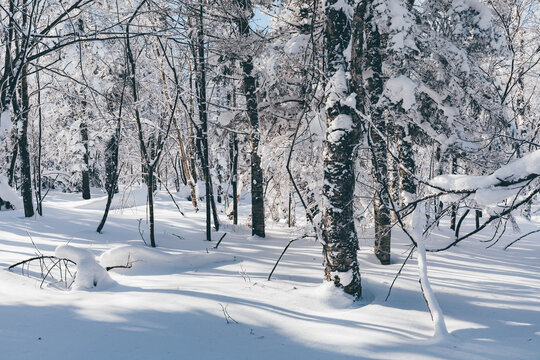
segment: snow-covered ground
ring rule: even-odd
[[[540,233],[533,234],[504,251],[503,247],[518,236],[510,230],[496,245],[487,250],[488,231],[443,253],[428,253],[427,262],[433,287],[444,313],[450,337],[443,340],[432,340],[433,326],[419,287],[415,255],[404,269],[386,302],[388,288],[408,253],[408,243],[400,233],[394,233],[392,266],[379,266],[371,250],[372,235],[360,232],[361,249],[359,256],[363,282],[364,299],[356,304],[330,287],[322,285],[321,246],[309,239],[294,241],[270,281],[265,280],[289,239],[301,234],[300,229],[289,229],[283,224],[269,224],[266,239],[251,237],[245,218],[250,209],[243,204],[241,225],[234,226],[221,214],[222,228],[211,243],[204,240],[204,212],[194,213],[188,200],[181,200],[186,216],[182,217],[165,192],[157,195],[157,250],[145,248],[138,231],[138,219],[142,218],[141,230],[148,235],[143,189],[123,198],[119,195],[102,234],[95,233],[106,199],[97,191],[89,201],[79,200],[79,195],[50,192],[44,205],[44,217],[25,219],[21,210],[0,212],[0,308],[0,359],[292,359],[505,359],[540,359]],[[88,290],[81,281],[68,290],[57,284],[41,285],[40,279],[20,275],[20,267],[10,272],[7,266],[36,255],[30,236],[43,255],[54,255],[57,248],[61,257],[74,256],[94,267],[91,253],[103,266],[124,265],[129,259],[132,269],[112,269],[103,285]],[[517,218],[523,234],[540,226],[540,214],[538,210],[530,222]],[[442,223],[441,230],[425,243],[427,247],[451,237]],[[217,250],[212,248],[224,232],[228,233]],[[474,224],[465,222],[463,232]]]

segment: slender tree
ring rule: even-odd
[[[356,102],[350,82],[350,60],[347,51],[352,39],[352,18],[354,1],[335,0],[326,2],[325,10],[326,20],[325,38],[326,42],[328,82],[326,86],[326,119],[327,127],[324,145],[324,175],[322,217],[322,229],[324,265],[326,281],[331,281],[338,287],[357,298],[361,296],[361,281],[357,258],[358,242],[354,221],[353,206],[355,184],[354,167],[354,153],[360,135],[359,119],[355,112]]]

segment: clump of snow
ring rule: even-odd
[[[331,274],[330,274],[332,279],[339,278],[339,281],[341,285],[345,287],[346,286],[350,284],[353,280],[353,271],[351,270],[346,271],[348,272],[331,272]]]
[[[536,150],[500,168],[490,175],[485,176],[463,175],[442,175],[434,178],[429,182],[433,185],[450,191],[461,190],[472,190],[484,189],[492,187],[503,182],[513,182],[526,178],[531,175],[540,175],[540,150]]]
[[[104,289],[116,284],[109,275],[107,271],[100,265],[99,265],[94,256],[89,251],[68,245],[61,245],[56,248],[55,252],[55,256],[59,258],[66,258],[76,263],[76,272],[73,287],[75,289],[89,290],[90,289]]]
[[[540,175],[540,150],[537,150],[526,155],[521,158],[514,161],[507,165],[502,167],[496,171],[490,176],[491,178],[500,179],[507,181],[514,181],[532,174]]]
[[[306,34],[302,34],[293,37],[287,41],[287,42],[284,47],[284,50],[286,54],[293,55],[299,53],[303,51],[307,48],[310,38],[310,36]]]
[[[238,112],[232,111],[224,111],[226,112],[222,112],[217,118],[217,121],[220,125],[225,126],[229,126],[231,122],[235,117],[237,113]]]
[[[4,176],[0,174],[0,198],[4,201],[9,202],[16,209],[22,209],[23,205],[22,201],[15,190],[8,185],[8,179]]]
[[[348,91],[347,80],[347,74],[343,68],[344,67],[339,67],[335,72],[329,80],[327,86],[328,87],[327,91],[328,95],[325,106],[328,109],[332,108],[336,102],[340,101],[345,98]]]
[[[471,10],[478,14],[474,16],[474,20],[477,25],[481,29],[485,30],[490,28],[492,21],[492,17],[489,8],[477,1],[472,0],[457,0],[452,2],[452,7],[455,12],[461,13],[465,13]]]
[[[342,136],[351,131],[354,125],[351,116],[343,114],[340,114],[331,122],[327,130],[328,134],[327,140],[331,142],[336,142],[340,140]]]
[[[400,75],[399,77],[389,79],[385,85],[385,91],[386,95],[392,102],[397,103],[402,101],[401,105],[404,110],[408,111],[415,104],[416,100],[415,95],[416,85],[411,79],[404,75]]]

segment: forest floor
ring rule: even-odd
[[[44,204],[44,216],[25,219],[21,211],[0,211],[0,350],[2,359],[220,359],[411,359],[415,360],[438,359],[540,359],[540,233],[533,234],[504,251],[503,247],[521,235],[510,230],[493,246],[486,250],[493,228],[443,253],[428,253],[429,274],[451,335],[443,339],[432,339],[433,325],[419,286],[415,255],[405,266],[389,297],[385,302],[390,285],[408,253],[409,243],[399,231],[393,232],[393,263],[388,266],[379,266],[372,252],[370,232],[359,233],[361,249],[359,254],[364,296],[358,303],[322,283],[321,246],[308,238],[292,243],[269,282],[266,278],[289,239],[302,235],[302,228],[288,228],[285,223],[267,223],[267,238],[252,237],[245,220],[250,205],[242,203],[240,225],[235,226],[221,213],[222,227],[210,243],[204,240],[204,211],[195,214],[188,200],[178,200],[186,215],[181,216],[166,192],[158,193],[156,211],[156,250],[145,248],[139,232],[139,218],[144,236],[148,242],[144,190],[137,190],[130,194],[119,195],[102,234],[95,233],[105,204],[105,196],[95,190],[92,200],[81,201],[78,194],[50,193]],[[21,267],[8,271],[9,265],[34,256],[38,249],[45,255],[54,255],[55,247],[68,244],[88,250],[103,262],[122,262],[122,255],[132,254],[133,268],[111,270],[112,284],[91,290],[70,289],[49,280],[43,283],[34,276],[21,276]],[[426,242],[428,247],[452,239],[446,223],[441,223],[441,229]],[[537,209],[532,221],[516,218],[522,234],[540,227],[540,215]],[[463,226],[465,231],[475,225],[471,217]],[[212,249],[225,231],[227,235],[217,249]]]

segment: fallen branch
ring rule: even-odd
[[[76,266],[76,263],[69,259],[65,258],[58,258],[55,256],[47,256],[41,255],[43,256],[38,256],[27,259],[19,262],[8,267],[8,271],[15,267],[21,265],[23,265],[32,261],[39,260],[49,259],[54,260],[63,260],[71,263]]]
[[[171,199],[178,210],[182,216],[185,216],[184,212],[183,212],[178,204],[175,199],[173,195],[167,187],[165,182],[161,182],[165,188]]]
[[[126,265],[118,265],[105,267],[106,271],[108,271],[119,268],[127,269],[132,268],[132,266],[133,262],[130,262],[130,255],[128,255],[128,258],[126,262]]]
[[[269,281],[271,280],[271,276],[272,276],[277,266],[285,253],[288,249],[292,243],[298,240],[310,237],[314,237],[316,236],[310,235],[305,234],[301,236],[290,240],[279,257],[274,266],[267,279]]]
[[[41,279],[40,288],[42,287],[45,281],[49,276],[53,279],[52,271],[56,268],[58,268],[60,275],[60,281],[64,281],[67,288],[72,286],[67,284],[68,277],[67,279],[68,272],[72,279],[75,277],[68,268],[68,264],[76,265],[75,261],[65,258],[59,258],[55,256],[46,256],[42,255],[34,257],[19,262],[7,267],[10,271],[17,266],[21,266],[22,270],[22,274],[24,275],[24,266],[27,265],[27,274],[30,275],[29,267],[30,263],[34,261],[39,261],[39,265],[41,273]],[[50,260],[53,264],[49,266],[45,265],[45,260]],[[64,265],[64,272],[62,272],[62,262]]]
[[[224,233],[221,237],[220,240],[219,240],[214,248],[215,249],[217,249],[219,245],[223,239],[227,234],[228,233]]]

